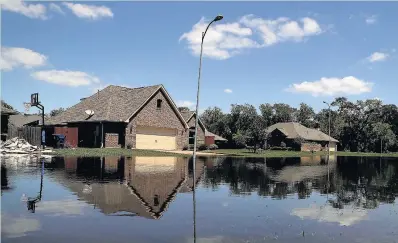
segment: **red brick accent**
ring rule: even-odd
[[[119,148],[122,146],[119,143],[119,135],[116,133],[106,133],[105,136],[105,147],[110,148]]]
[[[215,139],[214,141],[215,137],[213,136],[206,136],[205,139],[205,144],[208,146],[212,144],[215,144]]]
[[[322,148],[321,144],[316,144],[306,143],[302,143],[301,146],[301,151],[321,151],[322,149]]]

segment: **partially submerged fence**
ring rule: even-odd
[[[8,139],[10,139],[16,137],[22,138],[24,139],[32,145],[39,146],[41,145],[41,127],[30,126],[16,127],[12,125],[11,124],[8,128]]]

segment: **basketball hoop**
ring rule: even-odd
[[[25,102],[24,101],[25,113],[28,113],[31,106],[31,103]]]

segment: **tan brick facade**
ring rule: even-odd
[[[177,149],[182,150],[184,146],[188,146],[188,131],[183,121],[179,118],[177,113],[173,108],[171,103],[167,99],[164,93],[160,89],[151,100],[131,119],[129,123],[126,127],[125,137],[126,145],[127,147],[136,148],[136,134],[137,126],[157,127],[164,128],[171,128],[176,129],[177,135],[176,134]],[[158,99],[162,100],[162,104],[160,109],[157,108],[157,101]]]
[[[205,132],[202,126],[199,125],[198,133],[198,137],[197,144],[200,145],[205,143]],[[195,127],[196,117],[197,116],[193,116],[188,122],[188,126],[193,128]]]
[[[304,143],[302,143],[301,146],[301,151],[321,151],[323,149],[321,144]]]

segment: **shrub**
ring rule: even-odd
[[[188,150],[188,146],[186,144],[183,148],[183,150]]]
[[[201,144],[196,148],[199,150],[207,150],[208,149],[207,145],[203,144]]]
[[[232,139],[233,139],[234,144],[236,148],[244,148],[246,145],[246,137],[242,134],[238,132],[237,134],[234,134]]]
[[[132,146],[129,142],[126,146],[127,149],[132,149]]]
[[[216,144],[213,144],[209,145],[208,149],[210,150],[214,150],[218,149],[218,146]]]
[[[281,142],[280,146],[283,148],[286,148],[286,143],[285,142]]]

